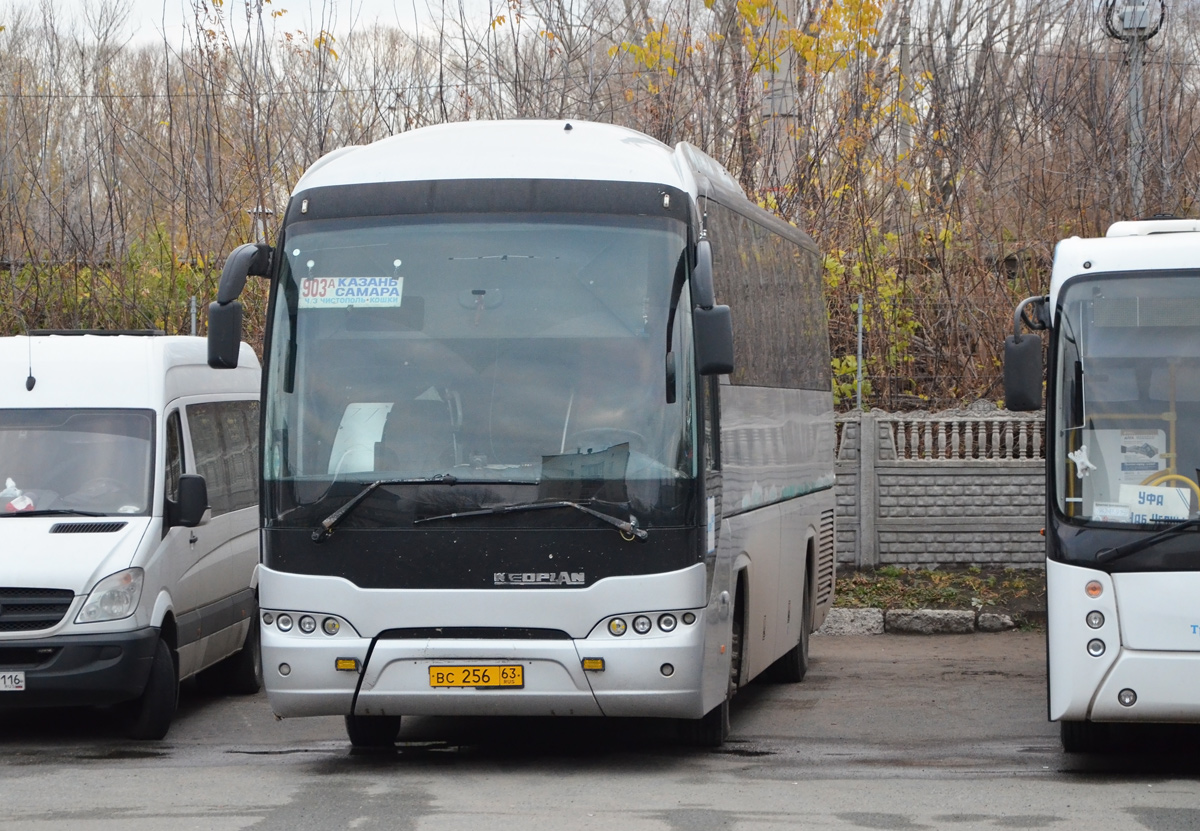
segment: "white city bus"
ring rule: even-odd
[[[391,745],[404,715],[648,716],[679,719],[686,739],[715,746],[727,736],[729,699],[739,685],[769,669],[782,681],[803,679],[809,638],[832,602],[834,571],[833,425],[827,328],[818,250],[806,235],[751,203],[725,169],[687,143],[672,148],[627,128],[581,122],[521,121],[446,124],[336,151],[314,164],[295,186],[275,246],[247,244],[230,254],[210,316],[210,364],[233,366],[241,313],[236,299],[249,274],[269,277],[271,292],[264,375],[261,612],[265,682],[274,712],[283,717],[343,714],[354,745]]]
[[[1200,221],[1161,219],[1113,224],[1104,239],[1063,239],[1056,248],[1049,296],[1024,300],[1016,309],[1014,334],[1006,342],[1005,383],[1008,409],[1037,409],[1042,399],[1042,345],[1039,337],[1021,334],[1021,318],[1029,328],[1050,330],[1047,389],[1047,565],[1049,718],[1060,722],[1063,747],[1069,752],[1100,750],[1111,740],[1110,724],[1124,722],[1200,722],[1200,553],[1200,476]]]

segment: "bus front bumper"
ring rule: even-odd
[[[1200,653],[1131,650],[1121,649],[1111,669],[1098,689],[1091,706],[1090,720],[1104,722],[1130,721],[1147,722],[1200,722]],[[1121,696],[1122,691],[1133,691],[1132,704],[1123,704],[1121,700],[1130,701],[1129,692]]]
[[[698,718],[703,715],[701,680],[705,630],[702,614],[695,623],[670,633],[638,636],[631,632],[617,639],[601,631],[583,639],[519,640],[417,638],[376,638],[341,637],[303,643],[264,627],[262,645],[266,688],[273,711],[282,717],[348,714],[367,715],[626,716]],[[510,667],[521,666],[523,684],[519,687],[481,686],[434,686],[432,667]],[[338,659],[357,661],[356,671],[337,670]]]

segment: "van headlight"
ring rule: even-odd
[[[117,620],[128,617],[134,613],[139,602],[144,580],[144,571],[140,568],[130,568],[101,579],[91,591],[76,619],[76,623],[86,623]]]

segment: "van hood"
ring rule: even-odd
[[[7,587],[69,589],[80,595],[88,593],[99,578],[129,566],[150,521],[150,517],[99,517],[95,518],[57,516],[53,517],[0,517],[0,585]]]

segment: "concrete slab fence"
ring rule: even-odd
[[[1037,567],[1044,561],[1045,473],[1045,428],[1043,414],[1008,413],[982,401],[966,409],[933,414],[868,412],[839,416],[837,424],[837,555],[840,568],[875,568],[888,565],[915,568],[970,566]]]

